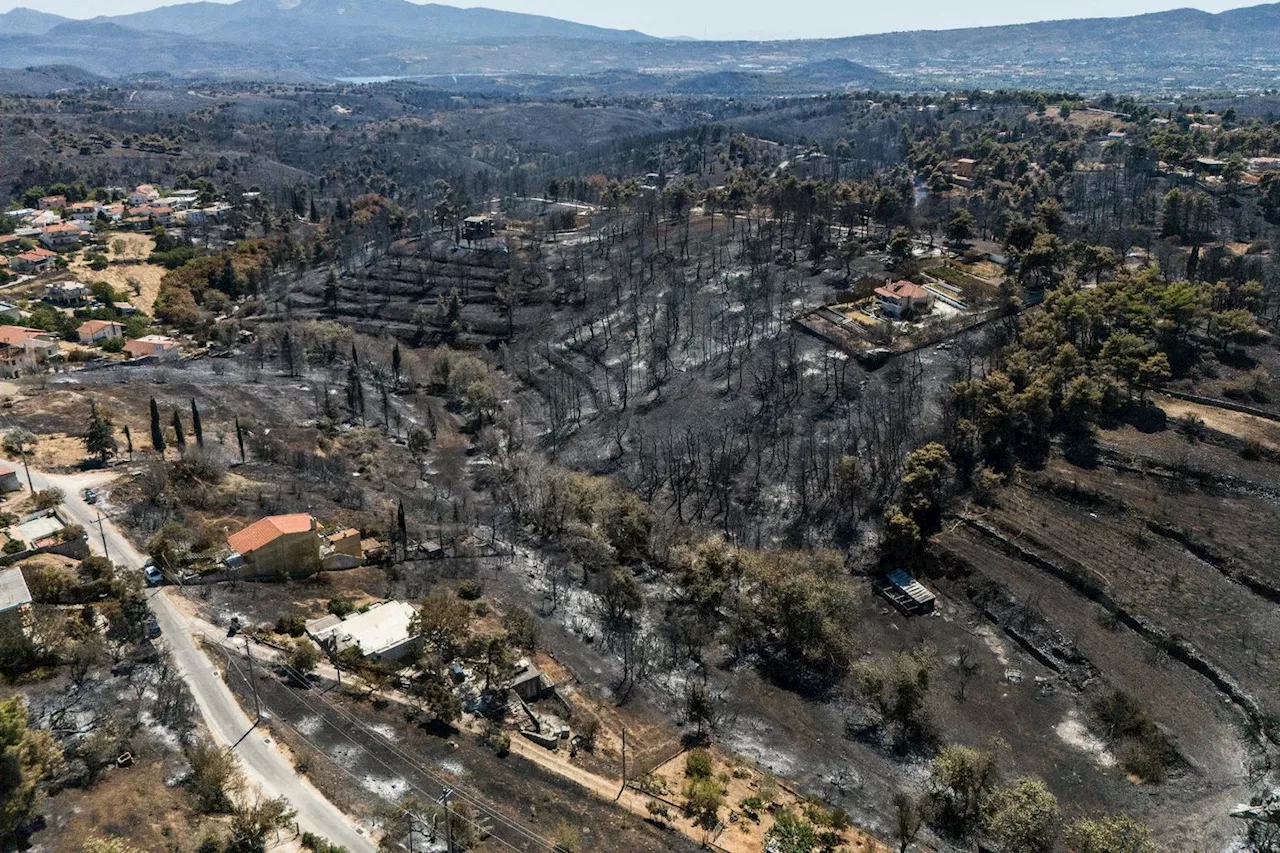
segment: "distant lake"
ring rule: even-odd
[[[410,76],[402,75],[392,75],[390,76],[347,77],[340,77],[336,78],[338,81],[357,85],[386,83],[406,79],[414,79]]]

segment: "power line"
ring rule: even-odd
[[[416,759],[403,751],[388,738],[380,733],[365,728],[359,720],[335,705],[322,695],[318,695],[318,699],[345,721],[376,737],[391,752],[408,763],[444,790],[452,790],[450,795],[458,798],[489,818],[503,825],[544,849],[554,850],[556,845],[492,809],[474,795],[461,791],[456,784],[448,781],[417,764]],[[399,771],[354,738],[343,728],[329,720],[297,690],[289,689],[291,693],[305,707],[320,717],[365,754],[389,771],[399,775]],[[453,816],[480,831],[488,833],[493,840],[514,851],[520,850],[498,835],[494,835],[477,821],[455,812]],[[322,755],[324,750],[286,721],[288,726],[305,742]],[[284,671],[305,682],[305,676],[286,663],[278,662]],[[411,788],[431,801],[438,799],[410,781],[406,780]],[[237,673],[245,677],[239,667],[233,663]],[[344,769],[353,779],[360,779]]]

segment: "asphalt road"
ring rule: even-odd
[[[294,770],[263,729],[257,729],[239,705],[212,662],[195,644],[199,630],[170,598],[178,593],[166,587],[147,591],[148,605],[160,624],[163,641],[190,690],[206,726],[216,740],[234,750],[250,783],[257,786],[266,797],[285,797],[297,813],[297,820],[302,829],[322,836],[352,853],[376,853],[376,846],[361,829]],[[54,475],[31,470],[31,477],[36,490],[55,486],[64,492],[63,509],[68,520],[85,527],[91,549],[100,554],[104,552],[115,564],[140,573],[145,558],[105,515],[100,526],[98,509],[83,502],[83,489],[106,486],[118,473],[107,471],[68,475]],[[15,466],[25,480],[19,463]]]

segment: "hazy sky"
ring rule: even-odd
[[[962,4],[947,0],[899,0],[890,3],[859,0],[625,0],[451,0],[450,5],[488,7],[553,16],[602,26],[642,30],[653,35],[743,39],[829,37],[898,30],[935,29],[1079,17],[1128,15],[1190,5],[1210,12],[1254,4],[1248,0],[1196,0],[1180,3],[1175,0],[1042,0],[1036,4],[1018,0],[980,0]],[[0,0],[0,13],[20,5],[73,17],[120,14],[169,4],[165,0]]]

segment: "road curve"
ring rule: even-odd
[[[284,797],[295,810],[300,828],[322,836],[352,853],[377,853],[372,840],[293,768],[268,737],[265,729],[255,728],[210,660],[196,644],[196,628],[170,599],[175,593],[165,588],[148,590],[147,603],[160,625],[163,641],[190,690],[208,730],[217,741],[235,750],[247,777],[266,797]],[[83,502],[82,489],[103,487],[116,477],[116,472],[100,471],[66,475],[50,474],[33,470],[29,473],[37,490],[56,486],[64,492],[63,508],[68,520],[85,527],[92,551],[105,554],[117,565],[140,572],[145,558],[104,514],[100,525],[98,509]]]

